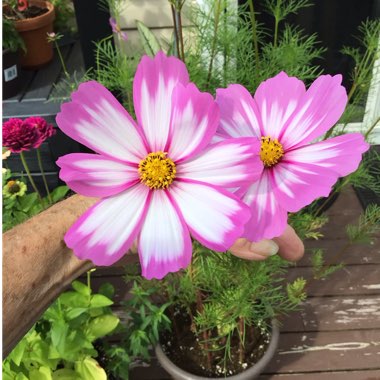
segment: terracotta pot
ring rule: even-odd
[[[263,356],[255,365],[236,375],[224,377],[229,380],[252,380],[257,378],[272,359],[277,349],[279,338],[279,329],[278,324],[274,319],[272,322],[271,339],[266,351]],[[219,380],[222,378],[214,378],[198,376],[185,371],[174,364],[165,353],[160,345],[158,344],[155,349],[155,353],[158,360],[162,367],[176,380]]]
[[[24,68],[33,69],[41,67],[51,61],[53,57],[53,45],[47,41],[47,33],[53,32],[53,24],[55,17],[54,5],[49,2],[41,0],[30,0],[28,5],[34,5],[43,8],[47,8],[48,12],[42,15],[35,17],[16,21],[15,24],[16,29],[25,42],[26,52],[21,58],[21,66]]]
[[[3,72],[2,76],[3,84],[3,99],[7,99],[16,95],[21,91],[23,84],[20,77],[20,67],[19,62],[20,60],[19,55],[19,51],[14,52],[7,49],[3,51],[3,66],[2,70]]]

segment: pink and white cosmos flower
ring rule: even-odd
[[[72,101],[62,105],[61,112],[57,116],[57,124],[67,135],[94,150],[97,154],[74,153],[60,158],[57,163],[61,167],[60,176],[73,190],[83,195],[103,198],[75,222],[65,236],[65,242],[80,259],[89,259],[97,265],[110,265],[122,257],[137,238],[143,276],[150,278],[161,278],[167,274],[185,267],[190,263],[192,248],[190,234],[208,248],[219,251],[226,251],[242,233],[244,224],[250,217],[249,208],[225,188],[233,188],[259,176],[263,168],[259,155],[260,143],[254,138],[232,139],[210,145],[219,123],[219,109],[212,96],[201,92],[190,82],[185,65],[175,57],[166,57],[161,51],[155,58],[143,57],[137,69],[133,86],[137,124],[109,91],[97,82],[88,82],[80,85],[78,90],[72,94]]]
[[[282,72],[276,76],[261,83],[253,98],[243,86],[234,84],[225,89],[218,89],[216,99],[221,111],[221,122],[217,137],[226,138],[248,136],[258,137],[261,141],[260,155],[265,167],[259,180],[252,179],[250,186],[237,192],[250,207],[252,212],[251,220],[246,224],[243,236],[251,240],[270,239],[282,234],[287,224],[287,212],[296,212],[319,197],[328,195],[337,179],[356,170],[361,160],[362,155],[369,147],[360,133],[348,134],[311,144],[313,140],[321,136],[338,121],[344,110],[347,100],[345,88],[341,85],[342,75],[324,75],[317,78],[307,91],[303,82],[294,77],[289,77]]]

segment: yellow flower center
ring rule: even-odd
[[[260,157],[262,161],[266,167],[270,167],[278,163],[283,156],[284,152],[283,148],[280,142],[276,139],[272,140],[270,136],[266,136],[261,138],[261,144]]]
[[[167,153],[159,151],[157,152],[149,153],[146,158],[140,161],[138,171],[140,174],[140,181],[152,189],[164,189],[168,188],[173,181],[175,177],[176,171],[176,167],[174,163],[171,159],[167,157]]]
[[[9,181],[8,181],[6,186],[7,186],[9,193],[14,194],[19,192],[20,190],[20,184],[19,186],[18,181],[11,180]]]

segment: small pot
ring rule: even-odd
[[[22,82],[20,76],[20,64],[19,51],[14,52],[7,49],[3,51],[3,72],[2,76],[3,84],[3,99],[7,99],[16,95],[21,91],[22,87]]]
[[[261,359],[254,365],[241,373],[232,376],[228,376],[225,378],[232,380],[252,380],[257,378],[263,371],[272,359],[277,349],[279,338],[279,328],[277,322],[273,320],[272,322],[271,339],[266,351]],[[163,350],[160,344],[158,344],[155,349],[155,353],[158,360],[162,367],[176,380],[220,380],[220,377],[216,378],[197,376],[183,370],[174,364],[168,357]]]
[[[47,8],[48,12],[39,16],[15,21],[15,27],[24,41],[26,49],[26,51],[21,58],[21,67],[29,69],[36,69],[46,64],[52,60],[53,56],[53,46],[47,39],[47,33],[53,33],[53,24],[55,17],[54,5],[47,1],[39,0],[30,0],[28,5],[33,5],[42,8]]]

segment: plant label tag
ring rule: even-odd
[[[4,70],[4,74],[5,82],[6,82],[10,81],[14,79],[18,76],[17,71],[17,66],[15,65],[12,66]]]

